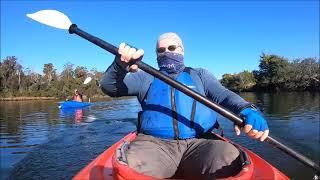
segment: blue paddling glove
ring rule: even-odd
[[[258,131],[264,131],[269,129],[267,123],[265,119],[259,111],[251,107],[243,109],[240,113],[244,120],[245,125],[252,125],[252,129],[254,129]]]

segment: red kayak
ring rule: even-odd
[[[123,146],[125,146],[131,141],[136,138],[136,133],[132,132],[106,150],[88,165],[79,172],[73,179],[76,180],[99,180],[108,179],[123,180],[127,179],[134,180],[156,180],[157,178],[152,177],[141,174],[128,167],[126,163],[122,162],[121,157],[122,150]],[[251,151],[236,144],[216,134],[211,135],[231,143],[238,147],[241,151],[241,159],[243,163],[242,170],[235,176],[224,178],[229,180],[233,179],[242,180],[248,180],[259,179],[268,180],[275,179],[280,180],[289,178],[263,159]]]

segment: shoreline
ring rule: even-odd
[[[27,97],[21,96],[23,97],[14,97],[0,98],[0,101],[20,101],[35,100],[58,100],[58,98],[54,97]]]
[[[0,97],[0,102],[9,101],[23,101],[40,100],[62,100],[63,102],[63,98],[51,97],[30,97],[22,96],[20,97],[5,97],[7,98]],[[128,99],[135,98],[131,96],[117,97],[101,96],[94,96],[96,97],[92,97],[91,100],[97,100],[95,99],[101,100],[101,99],[109,101],[112,100],[119,99],[117,100],[124,99]],[[88,100],[88,98],[84,98],[84,100]]]

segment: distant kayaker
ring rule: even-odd
[[[212,179],[231,176],[237,174],[241,169],[239,151],[236,147],[229,143],[219,140],[205,139],[207,133],[210,133],[217,123],[217,113],[179,91],[171,87],[162,81],[138,69],[137,65],[128,65],[130,61],[141,58],[145,52],[141,49],[137,50],[128,46],[122,42],[119,47],[119,53],[121,56],[116,57],[114,62],[106,71],[101,82],[102,91],[110,96],[137,96],[142,108],[140,115],[138,131],[139,133],[136,139],[130,143],[127,153],[128,166],[140,173],[159,178],[165,178],[176,177],[190,179]],[[263,141],[267,137],[269,132],[267,123],[260,112],[250,103],[246,101],[236,94],[222,86],[216,78],[207,70],[200,68],[194,68],[186,67],[184,63],[184,47],[182,41],[178,35],[174,33],[166,33],[161,35],[158,39],[156,47],[157,61],[160,71],[182,83],[231,111],[244,117],[245,119],[245,125],[243,131],[253,138]],[[240,135],[240,128],[235,126],[236,135]]]
[[[81,93],[76,89],[75,88],[74,93],[73,98],[72,98],[74,101],[83,102],[83,98]]]

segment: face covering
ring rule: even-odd
[[[165,52],[160,54],[159,54],[157,58],[158,65],[160,69],[160,71],[165,71],[169,74],[182,72],[185,66],[184,65],[184,58],[182,54],[180,54],[172,52]]]

